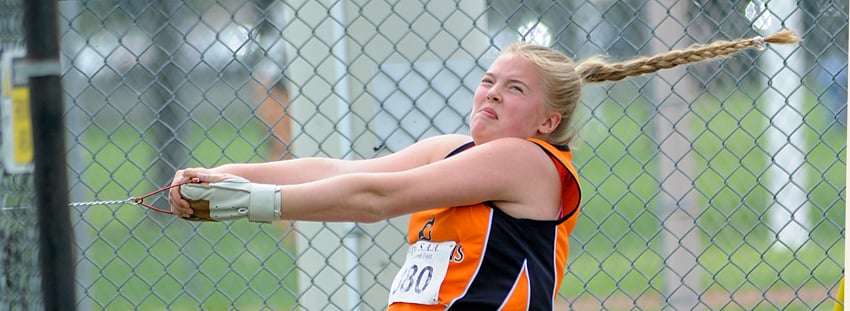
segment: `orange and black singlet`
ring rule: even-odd
[[[568,238],[575,225],[580,209],[580,189],[575,168],[571,165],[572,155],[566,147],[558,148],[544,141],[529,138],[545,150],[557,168],[562,181],[561,208],[559,219],[550,221],[519,219],[509,216],[490,202],[466,206],[440,208],[418,212],[411,215],[408,230],[409,252],[390,289],[389,310],[552,310],[565,271],[568,252]],[[447,157],[475,146],[471,142],[451,152]]]

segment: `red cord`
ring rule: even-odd
[[[172,211],[168,210],[161,209],[146,203],[144,203],[144,199],[165,191],[169,190],[169,189],[191,183],[199,183],[199,180],[196,178],[192,178],[194,179],[184,182],[180,183],[161,188],[155,191],[149,193],[142,196],[134,197],[133,199],[134,203],[155,211],[162,213],[169,214],[174,214]]]

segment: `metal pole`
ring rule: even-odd
[[[34,169],[34,179],[40,240],[40,252],[39,259],[42,276],[42,288],[45,310],[75,310],[75,291],[72,246],[72,232],[68,202],[68,191],[66,171],[63,113],[64,113],[60,73],[57,13],[55,0],[24,0],[24,22],[27,57],[24,67],[16,69],[29,78],[31,115],[33,127]]]
[[[805,151],[808,145],[803,130],[796,129],[800,121],[805,119],[805,93],[800,75],[805,72],[803,54],[796,46],[771,45],[769,49],[760,55],[758,67],[765,76],[768,86],[759,98],[759,104],[769,123],[765,131],[767,144],[766,151],[769,157],[766,186],[771,196],[768,201],[768,225],[775,242],[769,247],[773,250],[795,252],[808,241],[812,224],[807,186],[809,186]],[[776,22],[757,30],[763,34],[768,35],[784,28],[803,29],[800,8],[796,1],[785,0],[766,2],[766,13]]]
[[[699,230],[694,230],[701,208],[696,199],[696,191],[693,186],[696,176],[695,160],[691,148],[694,135],[691,128],[693,116],[689,104],[696,99],[699,89],[693,78],[687,74],[686,68],[680,67],[658,72],[651,86],[652,95],[657,105],[657,111],[654,117],[655,135],[659,150],[658,161],[658,177],[661,181],[658,205],[658,216],[662,222],[661,233],[664,257],[663,277],[665,284],[666,308],[677,310],[704,310],[705,306],[699,300],[704,291],[701,273],[702,269],[698,266],[699,256],[704,248],[699,238]],[[662,53],[682,46],[682,34],[686,34],[687,28],[681,21],[688,21],[689,2],[669,0],[647,3],[648,22],[655,26],[649,46],[653,54]]]

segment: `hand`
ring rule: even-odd
[[[180,194],[188,203],[193,212],[189,220],[212,221],[234,220],[247,217],[249,221],[268,223],[280,219],[280,191],[278,186],[254,183],[240,177],[229,175],[222,180],[215,182],[205,182],[194,184],[185,184],[180,187]]]
[[[218,182],[228,178],[237,176],[229,174],[222,174],[216,173],[209,169],[201,168],[191,168],[189,169],[179,170],[176,172],[171,185],[183,184],[189,181],[198,182]],[[171,212],[175,215],[188,220],[194,220],[203,221],[205,220],[194,216],[194,212],[190,203],[181,196],[179,187],[169,189],[168,201]]]

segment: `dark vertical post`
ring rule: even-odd
[[[24,5],[24,22],[27,57],[22,70],[29,78],[31,115],[33,127],[34,167],[34,179],[40,240],[40,267],[42,275],[42,288],[45,310],[75,310],[75,291],[72,246],[72,232],[68,202],[68,192],[65,157],[66,153],[64,140],[65,136],[63,117],[64,110],[60,74],[57,13],[56,8],[56,0],[25,0]]]

